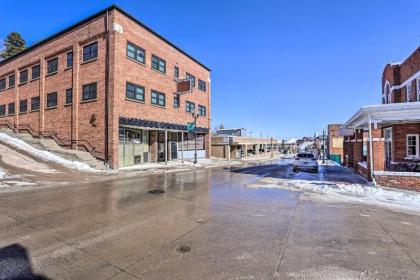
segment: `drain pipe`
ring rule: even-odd
[[[375,186],[377,185],[376,181],[374,177],[374,167],[373,150],[373,146],[372,127],[372,123],[371,116],[370,113],[368,117],[369,119],[369,136],[370,154],[369,152],[370,160],[370,171],[373,185]]]
[[[109,10],[106,11],[105,24],[106,47],[105,56],[105,100],[104,104],[105,116],[104,123],[105,129],[104,140],[105,152],[105,162],[109,167],[109,111],[109,75],[109,51],[110,47],[109,36]]]

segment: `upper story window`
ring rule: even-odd
[[[6,114],[6,105],[0,105],[0,116],[5,116]]]
[[[136,60],[136,61],[144,64],[145,62],[145,50],[142,48],[141,48],[130,42],[127,42],[127,56],[132,59]]]
[[[20,78],[19,80],[20,84],[26,83],[28,80],[28,70],[26,69],[20,72]]]
[[[0,80],[0,91],[7,89],[6,88],[6,78],[4,78]]]
[[[175,78],[179,78],[179,68],[176,66],[174,66],[174,76]]]
[[[206,116],[206,107],[201,105],[199,105],[198,108],[199,115],[204,116]]]
[[[99,43],[95,42],[83,47],[83,62],[88,61],[94,59],[98,56],[98,44]]]
[[[192,82],[192,86],[195,87],[196,81],[195,75],[194,77],[192,74],[188,73],[186,73],[186,79],[190,79]]]
[[[165,94],[154,90],[152,90],[151,93],[151,103],[155,105],[162,106],[164,107],[166,103],[166,99]]]
[[[186,101],[186,112],[192,113],[195,112],[195,103],[188,101]]]
[[[15,103],[13,102],[14,103],[9,103],[8,106],[8,115],[12,115],[15,114]]]
[[[20,113],[24,113],[27,112],[27,100],[21,100],[19,104],[19,111]]]
[[[163,73],[166,73],[166,61],[162,59],[161,58],[154,55],[152,55],[152,60],[151,67],[154,69]]]
[[[406,89],[406,102],[411,102],[412,100],[412,86],[411,82],[407,84]]]
[[[72,88],[68,88],[70,89],[66,89],[65,104],[67,105],[72,104],[73,95],[72,92]]]
[[[47,62],[47,74],[51,74],[57,72],[58,70],[58,59],[57,57],[48,61]]]
[[[144,93],[145,91],[144,87],[128,82],[126,84],[126,98],[138,101],[144,101],[145,99]]]
[[[52,93],[48,94],[47,95],[47,102],[46,106],[47,108],[56,107],[57,105],[57,92]]]
[[[420,156],[419,153],[419,134],[408,134],[407,137],[407,157],[412,158],[417,158]]]
[[[68,68],[73,66],[73,52],[68,52],[66,55],[66,67]]]
[[[384,104],[391,103],[391,97],[390,86],[388,81],[387,80],[384,87],[383,96],[383,102]]]
[[[174,104],[174,108],[180,108],[180,94],[174,94],[174,98],[173,102],[174,100],[173,106]]]
[[[206,82],[200,79],[198,81],[198,89],[202,91],[206,92]]]
[[[35,65],[37,66],[33,66],[32,69],[32,79],[36,79],[40,77],[40,65]]]
[[[34,111],[39,110],[40,106],[40,97],[38,96],[34,97],[32,97],[31,100],[31,110]]]
[[[15,74],[13,74],[9,76],[9,88],[16,86],[15,85]]]
[[[93,100],[97,98],[97,83],[95,82],[96,83],[86,84],[88,85],[83,85],[82,92],[82,101],[91,100]]]

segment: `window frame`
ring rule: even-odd
[[[16,75],[14,74],[12,74],[8,76],[8,88],[13,88],[15,86],[16,82]],[[11,82],[11,77],[13,77],[13,83],[11,86],[10,80]]]
[[[156,55],[152,54],[151,63],[151,68],[154,70],[158,71],[158,72],[166,74],[166,60],[165,60],[160,57]],[[164,64],[164,70],[162,71],[158,68],[160,68],[160,62],[163,62]],[[154,67],[154,61],[152,60],[157,59],[157,68]]]
[[[129,41],[127,41],[126,51],[126,55],[129,59],[134,60],[134,61],[144,65],[146,64],[146,50],[133,43]],[[130,57],[129,54],[129,46],[132,46],[134,49],[134,57]],[[137,59],[138,57],[142,57],[140,56],[138,56],[138,51],[141,51],[143,54],[142,59],[143,57],[143,61]]]
[[[207,90],[207,84],[204,80],[198,79],[198,89],[204,92],[208,91]],[[203,89],[199,86],[202,84],[204,84],[204,89]]]
[[[191,79],[192,81],[192,87],[195,88],[196,84],[196,77],[190,73],[186,72],[186,79]]]
[[[46,99],[46,106],[47,110],[49,108],[54,108],[58,106],[58,94],[57,92],[54,92],[47,94]],[[55,104],[53,105],[49,105],[49,97],[53,97],[51,96],[55,96]]]
[[[188,113],[194,113],[196,108],[196,104],[193,102],[186,100],[186,107],[185,111]],[[190,108],[190,105],[193,105],[193,109],[191,112]]]
[[[412,96],[412,84],[410,81],[406,86],[405,91],[406,89],[406,102],[411,102]]]
[[[419,134],[407,134],[406,137],[406,157],[410,159],[413,158],[419,158],[420,156],[419,142],[420,142],[419,138]],[[414,155],[409,155],[409,137],[415,137],[416,141],[415,146],[416,144],[416,154]]]
[[[15,104],[15,102],[10,102],[12,103],[8,103],[7,110],[7,115],[15,115],[16,111]],[[13,108],[13,113],[10,113],[10,108]],[[14,106],[9,106],[12,105]]]
[[[57,73],[58,71],[59,62],[58,57],[54,57],[56,58],[49,59],[46,64],[47,70],[46,76],[47,75],[51,75]],[[53,62],[56,61],[55,65],[48,65]],[[55,72],[53,67],[53,66],[55,66]],[[51,72],[49,71],[52,70]]]
[[[65,105],[72,105],[73,101],[73,92],[72,88],[67,88],[65,92]],[[68,98],[69,96],[69,92],[70,94],[70,103]]]
[[[152,89],[151,92],[151,104],[157,106],[162,107],[166,107],[166,94]],[[164,105],[160,104],[160,97],[163,96],[163,104]],[[153,95],[156,94],[156,103],[152,100],[154,99]]]
[[[125,97],[126,99],[138,102],[145,102],[145,87],[140,85],[136,84],[126,81],[126,90]],[[133,97],[129,97],[128,94],[128,88],[129,86],[133,86],[134,88]],[[142,91],[143,91],[141,95],[143,97],[140,99],[136,98],[137,94],[137,89],[142,89]]]
[[[74,55],[73,51],[70,51],[66,53],[66,67],[68,68],[72,68],[74,63]],[[69,60],[72,63],[70,64],[69,65]],[[72,58],[69,58],[70,57]]]
[[[27,99],[23,99],[25,100],[20,100],[19,103],[19,114],[26,113],[28,112],[28,104]],[[22,104],[25,104],[25,109],[23,112],[22,109]]]
[[[87,62],[92,61],[98,58],[99,51],[98,48],[98,41],[94,41],[96,42],[92,42],[83,46],[82,51],[82,62]],[[94,46],[96,46],[96,51],[95,56],[92,56],[92,49],[90,49]],[[89,47],[89,58],[85,59],[87,55],[85,52],[85,49],[88,49]]]
[[[40,64],[38,64],[31,67],[31,78],[32,80],[39,79],[41,74]],[[37,68],[38,70],[38,76],[34,77],[34,68]]]
[[[7,81],[5,76],[3,79],[0,79],[0,91],[2,91],[6,90],[7,86]],[[1,84],[3,84],[4,82],[4,87],[1,86]]]
[[[174,78],[179,78],[179,67],[178,66],[174,66]]]
[[[25,70],[21,70],[19,73],[19,84],[24,84],[28,82],[28,77],[29,79],[28,75],[29,77],[28,69],[23,69]],[[23,76],[27,78],[24,80],[22,80],[22,78]],[[25,73],[25,75],[23,75],[21,74]]]
[[[82,88],[81,100],[82,102],[86,101],[90,101],[98,99],[97,98],[97,82],[93,82],[95,83],[91,83],[83,85]],[[89,95],[91,95],[92,94],[91,89],[92,86],[95,86],[95,93],[93,98],[90,96],[90,98],[85,98],[85,88],[89,87],[89,92],[88,90]]]
[[[31,98],[31,111],[39,111],[40,109],[40,96],[35,96]],[[35,109],[34,106],[34,100],[37,100],[37,106]]]
[[[200,116],[206,116],[207,110],[206,111],[206,106],[202,105],[198,105],[198,112]],[[199,109],[204,109],[204,114],[201,113],[203,112]]]
[[[6,109],[7,110],[6,104],[1,104],[0,107],[0,117],[3,117],[7,115]]]
[[[417,78],[416,81],[416,101],[420,102],[420,78]]]
[[[174,108],[179,109],[180,107],[180,94],[178,93],[174,93],[173,95],[174,101],[173,99],[173,104]]]

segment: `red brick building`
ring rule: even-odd
[[[53,137],[62,146],[91,152],[94,156],[107,162],[114,168],[140,163],[164,161],[180,158],[192,158],[194,147],[193,135],[187,133],[187,123],[193,122],[192,112],[199,114],[196,126],[198,157],[208,157],[210,153],[210,104],[211,100],[210,69],[157,33],[116,6],[111,6],[30,47],[14,56],[0,62],[0,125],[11,127],[18,131],[25,130],[34,135],[45,137]],[[191,92],[180,94],[176,92],[177,81],[189,78],[193,86]]]
[[[333,160],[341,164],[343,161],[343,136],[341,135],[339,129],[340,131],[341,124],[329,124],[328,127],[328,142],[327,144],[328,148],[327,152],[328,154],[328,158]]]
[[[387,64],[383,72],[382,81],[382,104],[362,107],[355,115],[346,122],[346,128],[354,128],[356,132],[345,136],[344,143],[345,164],[352,167],[358,172],[367,178],[374,180],[381,185],[420,190],[420,57],[420,47],[403,62]]]

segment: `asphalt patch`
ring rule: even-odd
[[[148,193],[153,194],[161,194],[165,193],[165,190],[159,189],[155,189],[148,191]]]

